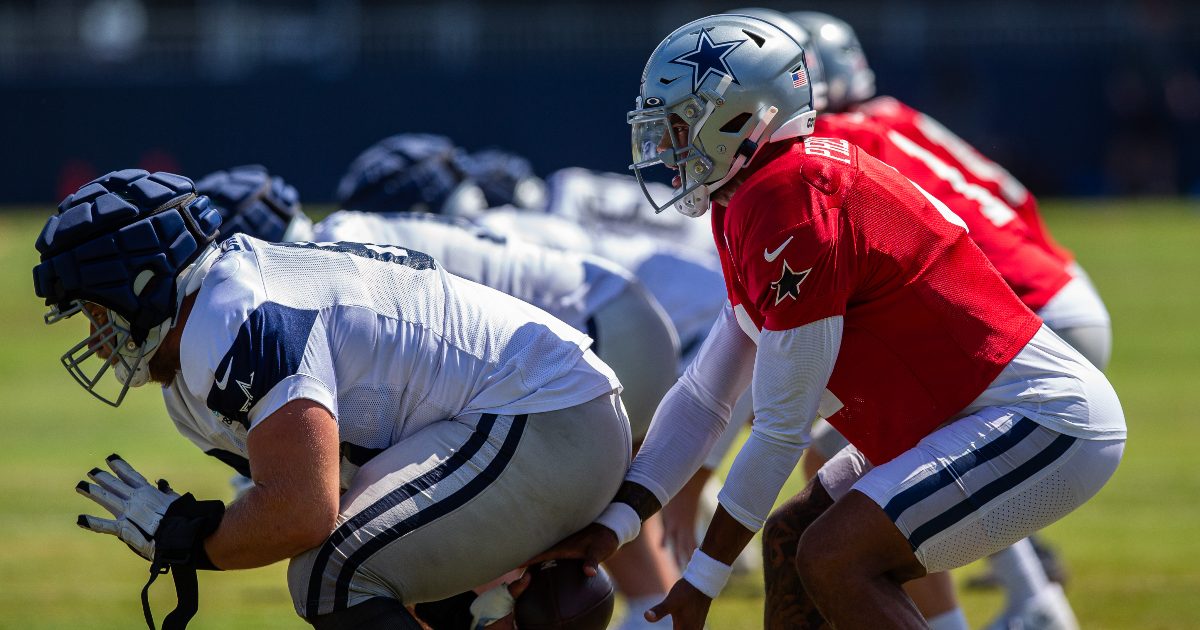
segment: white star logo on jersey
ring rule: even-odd
[[[253,402],[253,397],[250,391],[250,388],[253,382],[254,374],[252,371],[249,378],[249,382],[243,382],[239,380],[234,380],[246,397],[246,401],[240,409],[239,411],[243,413],[248,412]]]
[[[798,298],[800,285],[811,272],[811,268],[798,272],[792,270],[785,258],[780,278],[776,281],[771,283],[770,286],[776,293],[774,305],[777,305],[787,298],[794,300]]]

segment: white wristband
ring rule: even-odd
[[[612,530],[617,536],[619,545],[623,546],[637,537],[640,532],[641,520],[636,511],[628,504],[621,502],[613,502],[608,505],[594,521]]]
[[[719,594],[727,582],[732,572],[732,567],[712,558],[699,549],[696,549],[691,558],[682,577],[698,590],[711,599],[715,599]]]

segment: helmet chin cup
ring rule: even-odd
[[[133,366],[124,361],[117,362],[113,367],[113,372],[119,382],[133,388],[140,387],[148,383],[150,379],[149,364],[150,357],[148,356],[137,360]]]
[[[696,218],[705,214],[711,206],[711,202],[707,185],[701,185],[676,200],[674,206],[676,210],[687,217]]]

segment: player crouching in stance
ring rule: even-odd
[[[755,419],[751,434],[734,461],[704,541],[667,599],[647,612],[652,619],[672,615],[675,628],[699,628],[729,575],[729,565],[757,529],[767,526],[767,627],[895,628],[924,628],[926,623],[900,586],[909,579],[960,566],[992,553],[1063,517],[1093,496],[1115,471],[1124,447],[1125,424],[1117,397],[1102,373],[1047,329],[1004,283],[950,210],[887,166],[843,140],[807,137],[814,117],[803,49],[781,29],[749,16],[720,15],[689,23],[668,36],[649,58],[631,122],[636,172],[663,163],[676,170],[676,195],[666,203],[693,217],[709,210],[731,300],[695,360],[660,406],[651,430],[614,500],[598,520],[540,557],[585,557],[585,566],[607,556],[680,489],[724,427],[733,400],[749,383],[753,392]],[[767,520],[774,500],[808,444],[808,429],[819,414],[840,430],[853,444],[828,463],[816,480]],[[780,555],[769,542],[785,531],[799,535],[797,551]]]
[[[119,478],[95,469],[79,490],[109,510],[115,518],[80,517],[81,527],[118,536],[159,569],[189,570],[251,568],[290,558],[289,585],[297,612],[317,628],[420,628],[406,607],[415,605],[420,615],[469,623],[467,589],[493,579],[593,519],[616,491],[630,456],[630,434],[613,373],[589,351],[587,337],[519,300],[450,275],[425,254],[397,247],[305,243],[271,244],[240,235],[215,245],[219,217],[186,177],[127,169],[93,181],[65,200],[36,241],[42,261],[34,270],[36,292],[51,306],[48,322],[84,312],[92,323],[92,333],[64,357],[64,363],[87,390],[117,405],[127,389],[152,380],[170,388],[190,413],[171,413],[179,430],[246,457],[255,485],[230,506],[178,497],[165,484],[151,485],[118,458],[109,462]],[[111,365],[118,381],[118,394],[107,397],[96,388]],[[472,625],[511,620],[503,610],[477,615]]]

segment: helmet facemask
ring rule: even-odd
[[[98,305],[74,301],[66,311],[53,306],[44,318],[48,325],[82,312],[88,321],[91,332],[87,337],[63,354],[60,361],[73,378],[86,390],[97,398],[115,407],[120,405],[130,387],[139,387],[149,382],[149,363],[160,344],[162,337],[171,325],[171,319],[152,329],[143,344],[135,343],[129,322],[111,310]],[[103,379],[111,368],[116,382]]]
[[[707,210],[709,203],[709,191],[706,181],[713,168],[713,160],[708,156],[698,138],[698,132],[722,100],[719,93],[730,83],[727,76],[718,86],[718,93],[704,91],[696,95],[690,95],[678,102],[662,106],[661,100],[652,97],[643,102],[640,96],[636,102],[637,109],[628,113],[627,118],[632,130],[634,164],[630,165],[644,193],[657,213],[672,205],[680,212],[688,216],[700,216]],[[678,192],[671,199],[656,201],[647,186],[643,170],[658,165],[674,170],[679,183],[674,186]],[[677,133],[678,123],[686,127],[686,134]],[[681,140],[680,135],[686,136],[686,141]]]

